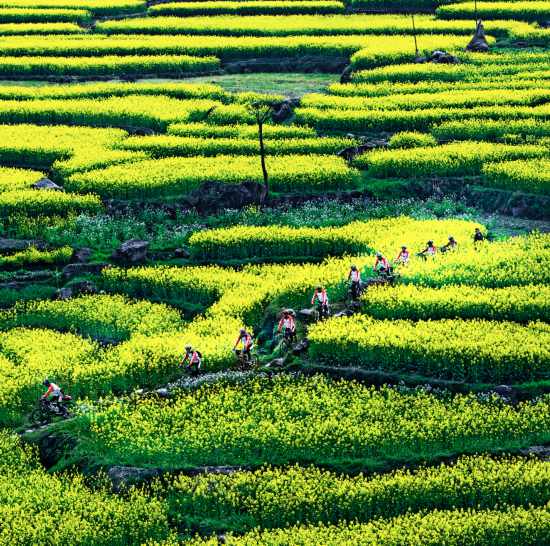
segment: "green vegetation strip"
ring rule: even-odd
[[[97,412],[80,418],[74,425],[87,450],[74,453],[87,458],[93,453],[95,462],[142,466],[152,465],[167,469],[206,465],[237,465],[286,464],[290,463],[331,465],[341,468],[381,468],[388,464],[401,464],[408,461],[434,460],[443,455],[510,449],[547,441],[550,422],[550,400],[544,397],[535,402],[521,403],[514,408],[493,400],[481,401],[472,396],[441,398],[422,392],[403,394],[391,389],[376,390],[350,382],[333,383],[320,376],[309,379],[293,379],[281,375],[268,379],[258,379],[236,386],[221,386],[214,389],[201,388],[160,405],[157,401],[142,401],[135,405],[116,403]]]
[[[181,475],[170,484],[166,494],[171,518],[180,528],[199,529],[203,534],[229,530],[236,532],[250,531],[255,528],[271,529],[299,524],[334,524],[346,521],[365,522],[378,518],[388,518],[428,510],[448,510],[475,506],[477,510],[509,505],[525,507],[545,505],[550,498],[550,463],[531,459],[509,458],[494,460],[486,456],[462,457],[454,464],[420,469],[416,471],[401,470],[384,475],[348,477],[334,474],[314,467],[303,468],[296,466],[285,469],[267,468],[252,472],[241,471],[228,475],[202,475],[191,477]]]
[[[220,0],[222,1],[200,1],[163,3],[150,7],[148,11],[149,15],[174,15],[179,16],[235,14],[240,15],[271,14],[314,14],[343,13],[346,9],[342,2],[335,0],[307,0],[303,1],[297,0],[283,1],[262,0],[230,1]]]

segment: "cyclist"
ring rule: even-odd
[[[445,252],[453,250],[457,250],[456,249],[458,245],[456,241],[453,236],[449,236],[448,241],[445,245],[442,246],[440,250],[444,253]]]
[[[351,283],[351,294],[353,300],[357,300],[361,293],[361,276],[359,271],[355,265],[351,265],[350,271],[348,275],[348,279]]]
[[[278,327],[278,332],[283,332],[284,339],[291,342],[296,340],[296,326],[294,318],[291,313],[287,310],[285,310],[282,317],[279,322]]]
[[[437,254],[437,249],[434,244],[432,240],[429,240],[425,249],[418,254],[419,256],[425,258],[423,259],[427,259],[427,257],[433,257]]]
[[[254,345],[252,335],[245,330],[247,329],[241,328],[237,339],[234,345],[233,350],[237,351],[237,346],[241,345],[240,353],[245,360],[250,360],[251,355],[251,351]]]
[[[395,261],[396,264],[400,264],[405,266],[409,264],[410,255],[408,250],[406,246],[402,246],[400,251]]]
[[[311,302],[312,305],[315,305],[320,319],[327,318],[329,315],[329,302],[328,295],[324,286],[316,286]]]
[[[46,400],[50,398],[55,399],[59,405],[63,402],[63,394],[61,389],[56,383],[50,382],[47,378],[43,382],[43,386],[47,387],[47,391],[41,397],[41,399]]]
[[[481,242],[485,240],[485,237],[479,228],[476,227],[473,239],[474,240],[474,244]]]
[[[388,260],[380,252],[376,252],[376,260],[372,270],[380,276],[386,276],[386,277],[391,275],[391,266]]]
[[[181,365],[187,364],[185,369],[193,375],[197,375],[200,371],[202,362],[202,355],[199,350],[194,350],[190,344],[185,347],[185,355],[182,360]]]

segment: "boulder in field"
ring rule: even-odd
[[[147,241],[136,239],[132,239],[121,244],[117,250],[112,254],[111,258],[115,261],[125,263],[137,263],[145,261],[147,258],[147,254],[149,246],[149,242]]]

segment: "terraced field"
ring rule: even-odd
[[[4,0],[0,2],[0,384],[0,545],[189,545],[548,546],[550,534],[550,7],[541,1],[364,0]],[[45,377],[73,397],[66,415],[54,404],[40,410]],[[255,340],[250,363],[234,352],[245,329]],[[288,340],[281,331],[287,310],[294,318],[295,336]],[[200,369],[185,366],[186,345],[201,359]]]

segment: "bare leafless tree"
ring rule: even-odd
[[[268,196],[270,188],[269,185],[269,179],[265,157],[266,153],[264,140],[263,129],[264,124],[272,118],[274,107],[273,103],[259,102],[260,101],[251,103],[247,107],[248,111],[252,114],[257,124],[258,128],[259,148],[264,187],[259,205],[262,208]]]

